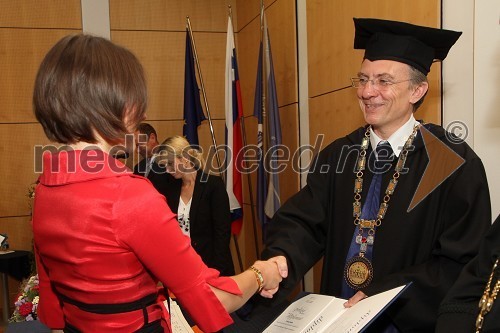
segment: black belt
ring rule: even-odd
[[[87,312],[99,314],[114,314],[134,311],[139,310],[156,303],[157,294],[152,294],[148,295],[138,300],[133,301],[125,303],[109,304],[90,304],[81,302],[70,298],[62,294],[58,293],[59,299],[66,303],[68,303],[76,306],[82,310]]]
[[[161,325],[161,320],[157,320],[155,321],[147,324],[143,326],[143,327],[133,333],[163,333],[164,331]],[[63,332],[66,333],[82,333],[82,331],[81,331],[75,327],[67,323],[66,322]]]
[[[148,318],[147,307],[156,303],[157,295],[155,294],[151,294],[141,298],[141,299],[130,302],[109,304],[90,304],[81,302],[68,297],[59,293],[58,294],[59,299],[64,303],[68,303],[76,306],[83,311],[98,314],[114,314],[134,311],[142,309],[144,318],[144,324],[142,328],[136,331],[138,333],[162,333],[163,329],[161,325],[161,319],[150,323]],[[82,333],[79,329],[72,325],[66,322],[65,324],[64,333]]]

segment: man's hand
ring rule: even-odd
[[[344,303],[344,307],[347,308],[349,308],[356,304],[358,302],[367,297],[362,291],[358,291],[355,295],[351,297],[348,301]]]
[[[274,294],[278,291],[279,287],[279,283],[288,276],[288,269],[286,259],[284,256],[278,256],[270,258],[266,261],[258,261],[253,265],[261,271],[264,279],[264,287],[260,293],[261,296],[267,298],[272,298]]]

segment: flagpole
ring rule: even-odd
[[[232,234],[235,247],[237,253],[237,257],[240,269],[240,272],[243,272],[243,266],[242,259],[239,246],[238,240],[236,234]],[[231,19],[231,24],[232,22],[232,18],[231,13],[232,15],[231,7],[229,4],[229,16]],[[241,208],[243,211],[243,202],[241,202]],[[236,158],[237,157],[233,156],[233,160],[236,160]],[[233,154],[235,153],[233,149]],[[226,180],[227,182],[227,177]]]
[[[204,101],[205,109],[207,113],[210,131],[211,133],[212,141],[218,165],[218,171],[220,176],[224,179],[224,175],[221,168],[221,163],[220,158],[218,152],[216,140],[213,127],[211,115],[208,103],[202,75],[201,69],[198,58],[197,51],[193,34],[192,30],[189,16],[187,16],[187,26],[189,33],[191,41],[193,52],[194,58],[196,65],[201,88]]]
[[[263,127],[262,131],[263,136],[262,157],[264,157],[268,147],[269,142],[267,136],[268,130],[266,108],[266,74],[265,47],[264,40],[265,42],[264,16],[264,4],[263,0],[261,0],[260,25],[261,32],[260,36],[260,40],[262,47],[261,51],[262,53],[262,104],[261,106],[262,110],[262,119]],[[264,159],[264,165],[266,164]]]
[[[262,103],[261,107],[262,113],[262,152],[261,157],[263,160],[264,170],[270,170],[269,166],[267,163],[266,158],[269,147],[269,124],[266,105],[267,105],[267,83],[266,52],[266,37],[265,35],[267,32],[265,25],[265,18],[264,14],[265,8],[263,0],[261,0],[260,24],[261,32],[260,37],[260,41],[262,46],[261,50],[262,66],[262,93]],[[261,221],[262,225],[262,239],[265,240],[266,238],[266,225],[265,221]],[[268,179],[267,185],[269,181],[269,174],[265,171],[264,177]],[[264,190],[267,192],[267,189]],[[267,219],[266,217],[263,219]]]
[[[247,176],[247,180],[249,191],[252,222],[254,236],[254,240],[256,252],[256,258],[259,259],[260,253],[258,242],[256,222],[254,207],[253,191],[251,177],[250,173],[246,172]],[[241,126],[241,130],[244,152],[248,148],[247,141],[245,123],[244,119],[245,119],[244,115],[240,118]],[[228,5],[229,9],[229,15],[231,19],[231,23],[233,23],[232,16],[232,10],[231,5]],[[245,166],[245,170],[248,170],[247,162],[245,158],[243,158],[243,162]],[[235,245],[237,241],[234,234]],[[235,50],[235,56],[237,60],[237,55]],[[234,32],[234,27],[233,30]],[[238,255],[239,257],[239,252]]]

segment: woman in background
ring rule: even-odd
[[[190,237],[192,246],[201,257],[206,265],[220,271],[221,275],[227,276],[234,275],[235,272],[230,250],[231,221],[229,201],[223,180],[219,176],[204,174],[204,160],[200,151],[191,147],[188,141],[183,136],[174,136],[166,139],[158,148],[157,163],[166,167],[167,174],[162,176],[164,180],[157,188],[166,198],[169,206],[173,213],[176,213],[180,228],[184,234]]]
[[[41,321],[53,330],[68,332],[170,332],[169,315],[157,291],[158,282],[169,288],[199,327],[205,332],[217,331],[232,322],[228,313],[240,307],[257,291],[266,297],[272,297],[286,272],[284,258],[276,257],[268,261],[258,261],[249,269],[236,276],[219,278],[219,272],[206,266],[179,229],[177,221],[164,199],[145,178],[136,176],[121,162],[113,158],[114,145],[123,145],[127,134],[131,134],[145,117],[147,101],[146,83],[142,66],[131,52],[105,39],[86,35],[65,36],[47,54],[41,64],[36,78],[33,98],[34,112],[49,140],[66,145],[43,154],[43,170],[36,191],[33,222],[34,241],[40,284],[40,299],[38,313]]]

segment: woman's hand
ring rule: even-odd
[[[261,271],[264,282],[263,282],[263,289],[259,292],[261,296],[267,298],[272,298],[274,294],[278,291],[280,282],[288,276],[288,269],[286,259],[284,256],[277,256],[264,261],[256,261],[253,266]]]

